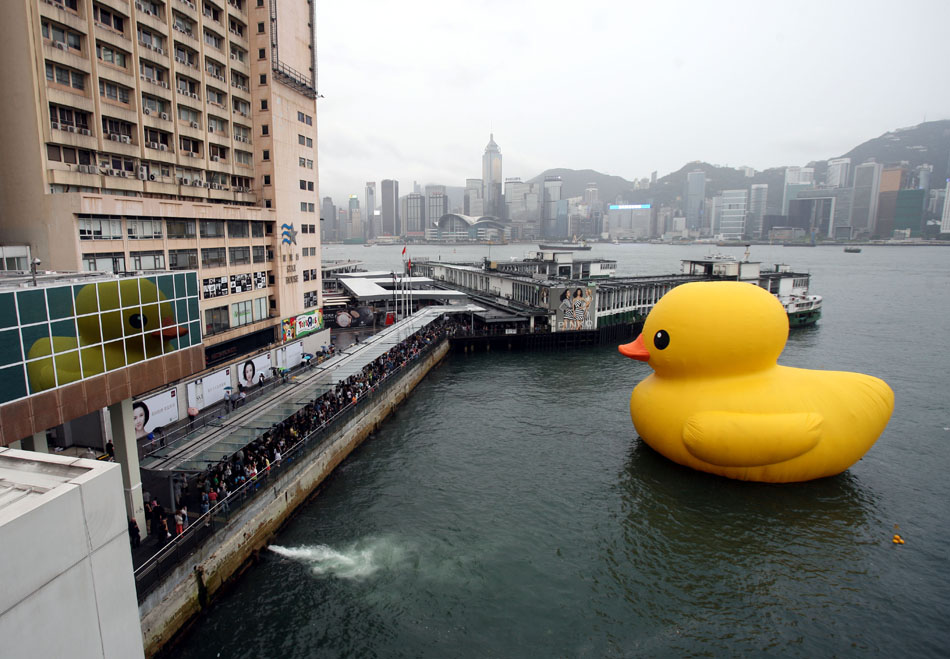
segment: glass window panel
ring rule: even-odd
[[[148,359],[160,356],[162,355],[164,341],[154,340],[147,340],[151,337],[146,337],[145,343],[146,355]]]
[[[82,348],[80,352],[81,361],[83,376],[87,378],[104,372],[103,353],[101,346]]]
[[[60,287],[56,288],[47,289],[47,297],[50,316],[51,319],[64,318],[69,317],[74,315],[72,291],[69,287]]]
[[[47,319],[46,301],[44,291],[41,289],[26,291],[18,291],[17,296],[21,324],[29,324],[48,320]]]
[[[175,297],[184,297],[187,295],[185,281],[185,274],[174,274],[175,288],[176,293]]]
[[[0,295],[0,327],[14,327],[18,326],[16,311],[14,293],[4,293]]]
[[[122,326],[125,337],[143,333],[143,310],[139,307],[131,307],[122,310]],[[135,324],[139,325],[136,328]]]
[[[143,304],[145,304],[158,301],[158,292],[157,279],[153,277],[151,277],[140,280],[141,299]]]
[[[111,371],[125,366],[124,341],[120,340],[104,344],[105,359],[106,361],[106,370]]]
[[[192,345],[196,345],[200,343],[202,335],[201,330],[201,326],[200,321],[194,321],[190,323],[188,336],[190,339]]]
[[[26,382],[23,365],[16,366],[0,369],[0,403],[23,397],[27,395]]]
[[[17,329],[9,329],[4,331],[0,331],[0,365],[6,365],[23,360],[20,341],[20,335]]]
[[[47,323],[20,328],[23,349],[29,360],[31,350],[36,346],[36,351],[33,356],[38,356],[49,353],[49,327]],[[38,340],[43,343],[37,345]]]
[[[32,363],[33,372],[53,369],[53,361],[52,357],[47,357]],[[31,381],[30,386],[30,393],[36,393],[45,389],[35,387]]]
[[[180,299],[176,301],[176,319],[180,322],[186,322],[188,319],[188,299]]]
[[[198,297],[193,297],[188,299],[188,319],[193,320],[200,319]]]
[[[160,291],[168,300],[172,300],[175,298],[174,281],[172,275],[165,275],[158,278],[158,287]]]
[[[123,324],[120,312],[106,312],[101,315],[101,323],[104,341],[108,341],[121,338],[122,334],[122,328]]]
[[[60,354],[55,357],[57,380],[57,386],[61,386],[68,383],[78,381],[81,377],[79,352],[74,350],[66,353]]]
[[[197,273],[187,273],[186,276],[187,296],[197,296],[198,292]]]
[[[102,341],[100,324],[98,315],[82,316],[77,319],[77,326],[80,338],[81,345],[90,345]]]
[[[99,305],[102,311],[119,308],[119,293],[118,282],[104,282],[98,284]]]
[[[127,279],[121,281],[119,286],[121,295],[122,307],[138,306],[141,302],[139,290],[139,283],[137,279]]]
[[[70,341],[65,341],[53,342],[61,345],[54,345],[55,352],[62,352],[71,348],[76,348],[76,344],[75,339],[77,338],[75,321],[71,318],[66,320],[56,321],[50,324],[51,333],[53,337],[73,339]]]

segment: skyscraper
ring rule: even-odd
[[[827,161],[827,187],[840,188],[848,187],[850,182],[851,164],[850,158],[838,158]]]
[[[567,238],[567,226],[561,227],[557,224],[559,211],[558,205],[561,200],[562,180],[560,176],[545,176],[542,190],[543,200],[542,204],[541,233],[543,238]]]
[[[854,181],[851,208],[850,223],[854,237],[870,235],[874,230],[876,223],[882,164],[874,162],[867,162],[857,166],[854,170]]]
[[[485,215],[485,208],[483,196],[483,179],[466,179],[466,184],[464,194],[464,214],[470,216],[479,217]]]
[[[425,218],[425,231],[427,237],[435,237],[436,233],[436,229],[435,224],[441,217],[449,212],[449,204],[444,185],[427,185],[425,188],[426,199]]]
[[[483,186],[482,197],[484,201],[483,214],[499,217],[504,217],[502,190],[502,155],[497,144],[493,141],[493,134],[491,134],[482,159]]]
[[[398,181],[386,179],[381,182],[381,199],[382,221],[381,234],[387,236],[399,236],[403,235],[402,228],[399,216],[399,201]]]
[[[381,227],[376,227],[374,221],[376,206],[376,182],[366,182],[364,202],[366,226],[365,230],[367,238],[372,238],[378,235],[381,231]]]
[[[942,234],[950,234],[950,179],[948,179],[945,191],[940,232]]]
[[[264,286],[232,285],[199,299],[207,361],[210,365],[275,341],[282,320],[321,306],[321,276],[306,280],[286,275],[278,265],[290,260],[301,269],[320,271],[320,245],[315,81],[309,71],[314,71],[314,5],[305,3],[198,2],[93,2],[89,0],[19,0],[4,4],[7,35],[0,44],[5,71],[4,94],[18,101],[0,103],[0,143],[8,156],[0,166],[0,234],[6,240],[28,244],[46,268],[62,270],[198,270],[199,281],[262,281]]]
[[[698,231],[702,229],[704,220],[705,186],[706,180],[704,171],[698,170],[687,174],[686,188],[684,196],[686,204],[687,229],[691,231]]]
[[[323,198],[321,209],[321,225],[324,237],[329,240],[336,240],[340,239],[343,228],[338,225],[337,211],[331,197],[328,196]]]
[[[425,234],[425,197],[420,193],[413,192],[403,198],[404,203],[402,216],[405,228],[404,236],[414,238],[423,238]]]
[[[762,238],[762,224],[767,208],[768,184],[753,184],[750,189],[749,204],[749,211],[746,235],[750,237]]]

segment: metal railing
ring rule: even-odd
[[[280,459],[233,491],[223,500],[193,521],[181,534],[173,538],[155,554],[134,571],[134,575],[138,597],[140,602],[172,571],[219,530],[227,526],[233,518],[257,498],[268,485],[277,485],[285,471],[298,467],[301,461],[315,451],[323,447],[334,431],[362,413],[398,382],[398,377],[433,352],[448,337],[442,337],[425,346],[410,360],[386,374],[376,383],[357,397],[356,403],[349,402],[335,414],[287,449]]]

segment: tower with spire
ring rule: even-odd
[[[485,149],[482,161],[482,173],[484,209],[485,214],[500,218],[504,218],[504,203],[502,195],[502,155],[491,133],[489,142]]]

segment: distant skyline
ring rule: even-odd
[[[317,4],[318,102],[320,194],[338,201],[363,192],[365,181],[396,178],[403,193],[411,191],[413,181],[459,186],[481,174],[481,156],[492,131],[504,158],[504,176],[530,178],[549,168],[591,169],[632,180],[657,171],[661,177],[693,160],[758,170],[836,157],[864,141],[899,127],[950,117],[950,88],[943,80],[942,63],[949,59],[950,4],[944,0],[797,2],[792,5],[732,1],[720,2],[614,3],[603,0],[561,6],[534,0],[511,3],[492,0],[469,2],[423,0],[407,4],[368,0]]]

